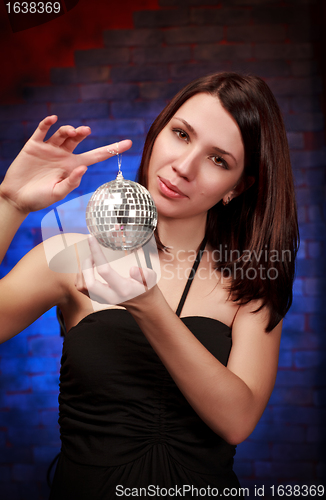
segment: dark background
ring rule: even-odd
[[[325,485],[325,363],[326,359],[325,320],[325,169],[326,159],[324,113],[325,105],[325,78],[324,55],[325,2],[317,0],[157,0],[94,1],[81,0],[69,11],[65,2],[63,15],[43,24],[13,33],[4,2],[0,4],[1,27],[0,132],[0,178],[41,119],[49,113],[58,113],[60,123],[89,124],[93,134],[80,146],[79,151],[111,143],[127,137],[135,142],[131,152],[124,155],[122,167],[125,177],[134,178],[146,132],[150,123],[176,91],[185,83],[201,75],[221,70],[233,70],[261,75],[274,91],[282,110],[287,129],[297,193],[301,238],[293,305],[285,320],[276,385],[269,404],[256,430],[237,450],[235,468],[243,486],[248,486],[254,499],[254,488],[264,486],[266,499],[271,497],[271,485]],[[48,490],[45,479],[47,467],[60,448],[57,421],[58,376],[62,341],[55,316],[55,311],[51,310],[17,337],[0,346],[0,497],[4,500],[39,500],[48,498]],[[14,240],[2,266],[2,277],[31,248],[41,241],[41,221],[47,211],[29,216]],[[111,160],[91,167],[74,196],[87,193],[116,176],[116,164]],[[73,209],[65,223],[68,229],[74,219]]]

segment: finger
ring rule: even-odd
[[[82,266],[82,271],[83,279],[86,285],[87,289],[95,282],[94,267],[94,263],[92,257],[88,257],[83,261]]]
[[[86,285],[88,286],[88,291],[89,297],[93,300],[103,304],[117,305],[120,301],[116,293],[112,290],[106,285],[96,280],[90,285]]]
[[[88,295],[91,299],[96,301],[100,303],[117,303],[117,298],[113,298],[116,296],[115,292],[108,287],[107,284],[100,283],[99,281],[95,279],[94,268],[94,262],[92,257],[88,257],[90,258],[85,259],[82,265],[82,273],[85,285]],[[85,293],[83,288],[82,292]]]
[[[107,261],[103,252],[95,237],[89,237],[89,244],[94,264],[96,267],[98,274],[105,280],[108,285],[118,293],[124,295],[126,288],[128,280],[120,275],[120,274],[113,269]]]
[[[98,162],[103,161],[115,155],[117,150],[117,145],[118,143],[119,153],[122,153],[128,150],[132,145],[132,140],[124,140],[117,143],[107,146],[95,149],[91,151],[80,154],[79,157],[81,163],[87,165],[91,165]]]
[[[99,275],[106,281],[109,286],[118,291],[122,293],[124,292],[123,287],[127,280],[114,270],[107,261],[102,251],[100,246],[95,238],[90,238],[89,242],[94,264],[96,268]]]
[[[100,302],[104,299],[99,300],[100,295],[98,289],[98,282],[95,278],[94,271],[94,263],[92,257],[88,257],[83,261],[82,268],[82,278],[78,277],[78,283],[80,287],[79,291],[87,295],[93,300]],[[102,294],[103,295],[103,290],[101,290]]]
[[[74,246],[78,268],[78,273],[76,274],[75,283],[77,290],[88,295],[88,293],[85,281],[83,276],[82,271],[79,254],[77,245],[75,242]]]
[[[69,176],[64,179],[56,184],[53,189],[53,195],[55,200],[58,201],[62,199],[68,195],[72,190],[77,188],[80,184],[82,177],[87,170],[86,166],[82,165],[82,166],[77,167],[71,172]]]
[[[104,254],[98,242],[95,237],[89,237],[88,241],[91,252],[94,262],[95,266],[98,267],[103,266],[108,264],[108,263]]]
[[[86,295],[87,296],[89,296],[89,294],[86,283],[83,275],[81,270],[79,273],[77,273],[75,280],[75,286],[78,291]]]
[[[135,266],[133,266],[130,270],[130,277],[135,280],[144,285],[144,281],[145,279],[146,287],[149,289],[153,287],[156,284],[157,280],[157,274],[153,270],[146,268],[142,268]]]
[[[69,125],[65,125],[60,127],[46,142],[46,143],[59,147],[63,145],[68,138],[75,137],[76,135],[76,130],[73,126]]]
[[[82,126],[75,129],[76,134],[74,135],[76,136],[69,137],[65,140],[61,147],[62,147],[67,151],[71,153],[72,153],[77,146],[79,144],[89,135],[90,135],[91,131],[90,127],[86,126]]]
[[[50,115],[52,116],[48,116],[40,122],[37,128],[33,134],[31,138],[32,138],[37,141],[43,141],[47,133],[50,128],[58,119],[59,118],[55,115]]]
[[[141,276],[141,279],[146,291],[148,290],[148,288],[144,273],[142,268],[138,253],[137,249],[135,252],[135,255],[138,267],[139,272]]]

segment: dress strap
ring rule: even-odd
[[[191,285],[196,273],[198,267],[200,262],[206,245],[207,239],[206,235],[201,244],[194,263],[191,270],[186,284],[182,295],[176,311],[176,316],[180,316],[183,307],[187,296]]]

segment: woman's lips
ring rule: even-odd
[[[180,190],[175,186],[165,179],[160,177],[158,177],[158,181],[160,190],[165,196],[172,198],[186,198],[187,196]]]

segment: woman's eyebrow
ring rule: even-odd
[[[174,118],[177,120],[182,122],[195,137],[197,137],[197,134],[194,128],[185,120],[181,118],[175,116]],[[227,155],[232,157],[236,164],[237,166],[237,161],[233,154],[222,149],[218,147],[213,146],[212,149],[222,155]]]
[[[177,120],[182,122],[195,137],[197,137],[197,134],[194,128],[185,120],[181,118],[179,118],[175,116],[174,118]]]
[[[235,157],[234,157],[232,153],[226,151],[217,147],[215,147],[211,148],[220,154],[223,155],[227,155],[232,157],[236,165],[237,165],[237,161]]]

